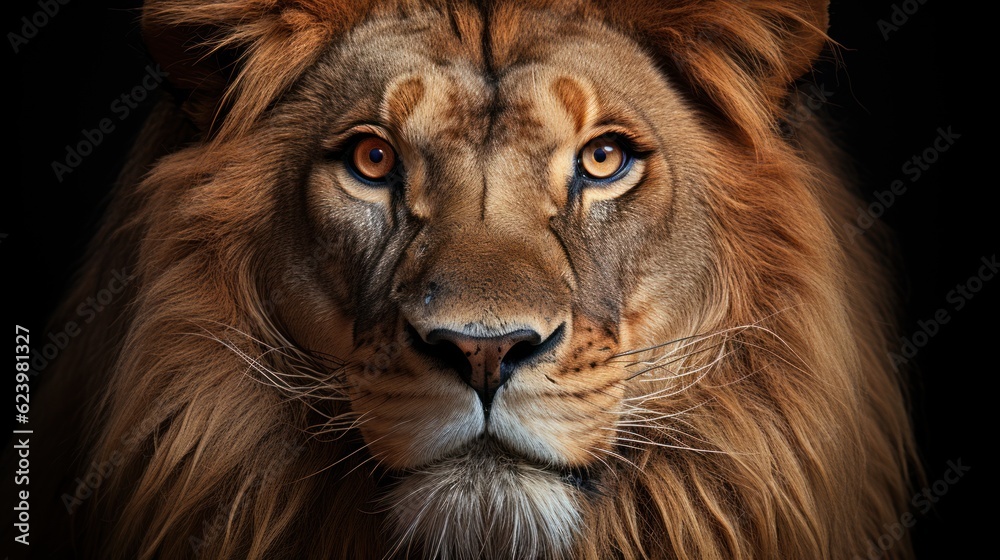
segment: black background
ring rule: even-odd
[[[987,136],[997,104],[981,78],[995,70],[978,62],[976,42],[988,37],[987,16],[942,0],[907,3],[920,8],[886,40],[877,22],[891,18],[893,2],[865,0],[833,2],[831,36],[842,46],[837,57],[822,62],[811,80],[830,95],[819,112],[827,114],[862,172],[862,192],[871,201],[895,179],[903,179],[908,188],[880,217],[895,233],[904,267],[898,283],[906,306],[902,332],[911,337],[918,329],[917,321],[930,319],[938,309],[947,308],[951,320],[911,359],[916,426],[929,482],[942,478],[951,460],[973,467],[911,530],[921,558],[979,557],[989,536],[988,482],[995,473],[989,441],[996,441],[992,391],[997,370],[996,316],[1000,280],[988,282],[963,309],[955,311],[947,293],[977,274],[981,259],[997,253],[995,154]],[[71,0],[15,54],[8,41],[4,46],[9,133],[17,179],[4,190],[17,192],[3,206],[0,246],[4,318],[44,333],[48,316],[68,287],[101,212],[102,204],[150,105],[149,101],[123,120],[111,108],[112,101],[141,83],[148,62],[138,34],[136,1]],[[78,167],[58,181],[50,165],[65,158],[66,145],[80,142],[83,129],[95,129],[103,117],[114,120],[115,128]],[[962,136],[914,183],[900,169],[907,160],[931,146],[941,126]],[[21,32],[21,18],[39,11],[35,1],[8,4],[3,32]]]

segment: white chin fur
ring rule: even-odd
[[[581,521],[576,505],[575,490],[560,480],[558,475],[492,452],[477,449],[461,456],[442,460],[409,475],[386,497],[397,540],[393,558],[420,558],[440,560],[489,559],[554,560],[569,558],[570,548]]]

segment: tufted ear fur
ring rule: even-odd
[[[153,56],[168,73],[171,83],[184,94],[183,108],[201,130],[223,137],[246,131],[263,112],[318,56],[335,35],[354,26],[373,9],[372,0],[150,0],[145,3],[142,14],[142,28],[145,41]]]
[[[637,41],[650,47],[668,68],[698,96],[706,99],[758,146],[765,145],[773,135],[773,126],[780,114],[792,82],[807,72],[827,42],[828,0],[631,0],[623,2],[612,0],[595,0],[607,17],[631,33]]]

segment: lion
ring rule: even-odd
[[[78,281],[56,323],[118,274],[126,286],[43,375],[39,461],[52,469],[31,491],[47,522],[35,537],[36,553],[90,558],[347,559],[849,559],[870,556],[873,544],[904,510],[915,457],[903,380],[887,359],[896,315],[886,245],[876,232],[850,237],[842,228],[858,204],[848,168],[819,118],[802,118],[794,87],[827,48],[827,2],[818,0],[579,0],[543,1],[149,0],[142,10],[143,37],[171,85],[136,143]],[[906,536],[878,555],[899,559],[913,554]]]

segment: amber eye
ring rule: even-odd
[[[604,135],[590,141],[583,149],[579,155],[580,163],[583,171],[589,178],[597,180],[607,180],[613,178],[623,170],[629,162],[629,155],[620,141],[613,136]]]
[[[377,136],[367,136],[358,141],[353,149],[349,159],[354,170],[361,178],[375,182],[385,181],[396,166],[396,153],[388,142]]]

